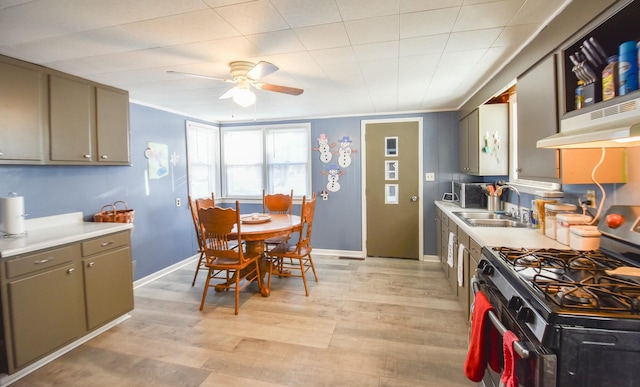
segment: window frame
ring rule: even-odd
[[[221,197],[220,172],[220,159],[221,155],[220,132],[220,127],[218,126],[187,120],[185,126],[186,159],[187,169],[187,187],[188,193],[192,198],[209,197],[213,191],[216,198]],[[200,131],[210,132],[208,137],[212,140],[209,146],[213,148],[211,160],[205,163],[194,162],[194,157],[193,153],[198,151],[198,145],[201,145],[199,140],[194,144],[190,142],[191,132]],[[194,180],[193,171],[196,166],[205,166],[210,170],[208,184],[210,191],[205,193],[194,192]]]
[[[299,129],[304,130],[307,138],[306,140],[307,154],[304,162],[306,174],[305,179],[305,192],[300,192],[294,189],[294,196],[300,198],[305,195],[309,196],[312,191],[312,157],[311,132],[311,123],[296,123],[294,124],[277,124],[222,127],[220,131],[220,145],[221,149],[220,168],[220,179],[222,196],[226,199],[237,200],[250,199],[257,199],[262,200],[262,192],[251,195],[231,195],[228,190],[227,165],[225,162],[225,146],[225,133],[244,130],[261,132],[262,150],[261,172],[262,182],[262,188],[267,192],[272,192],[269,188],[271,185],[269,178],[269,151],[267,139],[270,132],[285,131],[290,131],[293,129]],[[297,162],[295,163],[274,163],[271,165],[277,165],[302,164]]]

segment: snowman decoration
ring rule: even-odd
[[[335,146],[335,144],[329,144],[329,140],[323,132],[317,140],[318,142],[318,147],[312,149],[320,152],[320,160],[324,163],[330,163],[332,156],[331,151],[331,147]]]
[[[339,153],[338,161],[338,165],[343,168],[349,167],[352,161],[351,157],[351,153],[357,150],[352,150],[351,145],[351,141],[349,136],[344,136],[340,141],[340,146],[338,152],[333,153]]]
[[[331,164],[328,171],[322,171],[322,173],[327,175],[328,181],[326,187],[328,191],[332,192],[336,192],[340,190],[339,178],[344,172],[339,169],[338,165],[334,164]]]

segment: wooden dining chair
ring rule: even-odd
[[[200,209],[198,215],[204,243],[205,263],[208,273],[199,310],[203,309],[209,287],[213,287],[218,291],[235,289],[235,314],[238,315],[240,291],[257,279],[259,289],[262,289],[262,278],[260,271],[258,259],[261,257],[261,253],[245,253],[242,247],[242,239],[239,202],[237,200],[234,208],[211,207]],[[223,281],[215,284],[210,283],[217,278]]]
[[[302,277],[305,289],[306,296],[309,295],[306,277],[306,272],[311,268],[317,283],[318,278],[311,255],[312,250],[311,241],[312,231],[316,200],[315,192],[312,199],[308,200],[303,196],[301,215],[301,224],[294,229],[294,233],[298,231],[298,240],[294,245],[287,242],[279,244],[268,252],[269,264],[269,274],[267,287],[270,288],[272,273],[283,277],[287,276]],[[299,275],[292,273],[300,271]]]
[[[202,200],[200,199],[194,199],[188,194],[188,200],[198,244],[198,249],[199,257],[195,273],[192,282],[192,286],[194,286],[200,269],[204,267],[205,260],[204,253],[204,248],[203,239],[201,234],[199,222],[198,217],[198,208],[195,200]],[[210,200],[214,203],[213,192]]]
[[[266,194],[265,190],[263,190],[263,213],[267,213],[292,214],[293,202],[293,188],[289,195],[279,193],[275,194]],[[281,243],[287,242],[290,236],[286,235],[283,235],[266,239],[264,242],[265,248],[265,252]]]

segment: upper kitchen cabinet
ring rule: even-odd
[[[128,96],[126,92],[89,83],[77,78],[49,74],[51,162],[74,163],[129,164],[130,158],[129,146],[128,105]]]
[[[620,45],[625,42],[633,42],[634,48],[632,58],[637,63],[637,51],[634,44],[640,39],[640,26],[637,21],[640,17],[640,1],[633,1],[624,6],[615,7],[594,20],[573,36],[561,49],[563,60],[562,72],[563,78],[561,84],[563,88],[563,105],[561,126],[564,131],[564,121],[586,113],[588,120],[596,124],[599,120],[614,116],[627,114],[629,109],[640,110],[640,106],[636,106],[636,100],[640,98],[640,91],[632,91],[621,95],[618,84],[612,90],[616,92],[612,99],[603,99],[602,80],[602,72],[607,65],[607,59],[612,56],[619,55]],[[585,105],[580,109],[576,107],[575,96],[576,85],[579,80],[583,80],[593,92],[593,100],[589,101],[591,90],[585,94]],[[624,103],[632,100],[633,104]],[[580,70],[587,68],[586,72]],[[573,63],[578,60],[578,65]]]
[[[485,176],[508,175],[508,104],[504,103],[482,105],[466,116],[460,122],[460,172],[468,174]]]
[[[560,175],[558,157],[558,151],[553,149],[539,149],[536,144],[538,140],[554,134],[558,132],[557,98],[556,55],[550,55],[530,69],[517,79],[517,160],[516,169],[519,178],[531,180],[557,181]]]
[[[57,164],[80,165],[130,165],[129,105],[128,92],[11,58],[0,56],[0,164]]]
[[[46,104],[45,95],[46,82],[45,77],[38,69],[20,66],[18,62],[0,56],[0,163],[43,162],[43,125],[46,119]]]

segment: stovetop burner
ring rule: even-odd
[[[614,257],[610,257],[599,251],[587,251],[548,249],[534,249],[497,247],[493,249],[498,257],[522,279],[544,294],[545,298],[558,306],[568,309],[574,309],[598,311],[622,312],[636,314],[640,314],[640,282],[609,276],[605,271],[623,266],[625,263]]]

